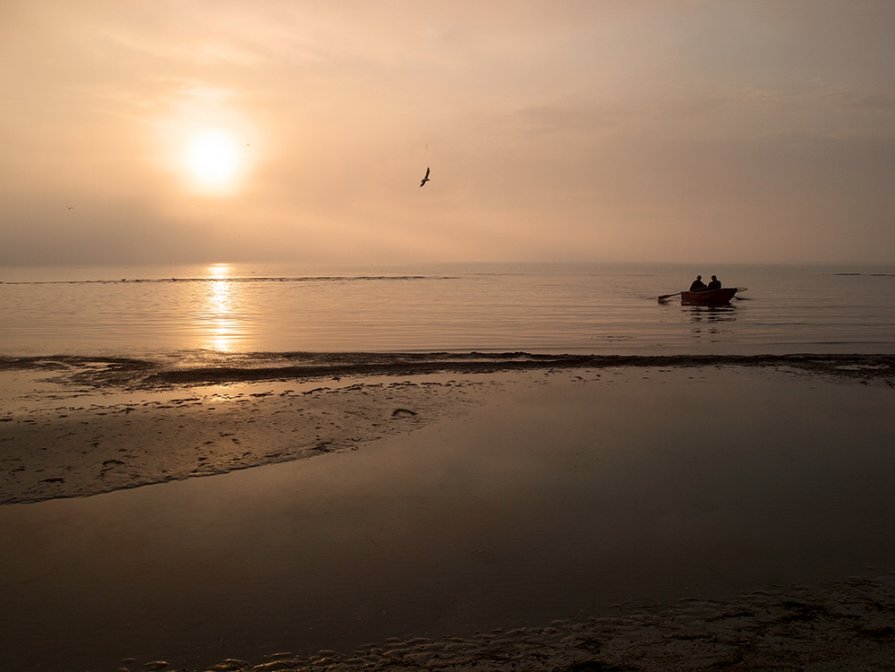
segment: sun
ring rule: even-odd
[[[239,144],[233,135],[228,131],[216,128],[205,128],[192,133],[187,140],[184,152],[184,160],[186,168],[195,185],[204,190],[214,192],[226,192],[234,188],[238,182],[243,165],[243,159]]]

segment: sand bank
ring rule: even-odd
[[[47,357],[0,358],[0,503],[31,502],[60,497],[85,496],[114,490],[214,474],[344,450],[464,412],[496,389],[551,373],[568,372],[583,379],[592,372],[620,370],[697,369],[712,367],[800,372],[882,385],[895,386],[895,357],[877,355],[691,356],[653,357],[467,353],[385,354],[354,353],[318,355],[299,353],[268,355],[197,355],[172,361],[117,358]]]
[[[455,414],[471,401],[470,393],[483,382],[424,379],[354,383],[320,382],[313,384],[249,384],[180,388],[176,393],[143,391],[125,400],[113,392],[113,400],[60,393],[6,416],[0,427],[0,480],[0,503],[39,501],[52,498],[90,495],[125,488],[222,473],[254,466],[311,457],[333,451],[351,449],[383,437],[418,428],[438,418]]]

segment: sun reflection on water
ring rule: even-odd
[[[232,268],[227,264],[213,264],[206,269],[211,280],[208,284],[207,302],[205,308],[210,324],[207,347],[215,351],[226,352],[232,351],[238,336],[238,322],[233,315],[232,298],[232,283],[229,279]]]

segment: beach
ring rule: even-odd
[[[1,425],[4,541],[5,656],[18,670],[136,670],[155,660],[177,670],[430,669],[687,669],[887,669],[894,656],[891,518],[893,367],[888,356],[851,356],[566,358],[469,355],[294,358],[247,367],[225,361],[193,367],[97,358],[5,359]]]
[[[895,2],[404,2],[38,2],[3,0],[5,157],[0,167],[0,440],[0,672],[895,672],[895,100]]]
[[[461,415],[471,406],[481,405],[490,394],[562,373],[582,382],[601,380],[601,371],[609,371],[609,381],[623,371],[649,381],[650,375],[697,371],[686,380],[694,380],[708,366],[736,372],[753,369],[798,372],[888,387],[895,374],[895,357],[866,355],[696,356],[564,356],[513,354],[435,354],[415,355],[343,354],[258,357],[250,367],[241,356],[176,366],[157,361],[93,357],[38,357],[2,358],[0,372],[4,379],[0,434],[5,449],[0,461],[4,482],[0,503],[25,502],[92,494],[304,458],[345,449],[418,428],[442,418]]]

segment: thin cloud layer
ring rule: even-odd
[[[90,263],[270,260],[359,263],[449,260],[820,261],[890,263],[895,249],[895,199],[889,192],[895,177],[895,49],[888,33],[895,7],[886,2],[678,2],[333,3],[301,2],[6,3],[3,10],[0,133],[6,150],[0,164],[0,263]],[[237,149],[238,179],[213,193],[202,190],[184,155],[191,138],[211,129]],[[426,165],[432,165],[432,182],[419,191],[418,180]]]

